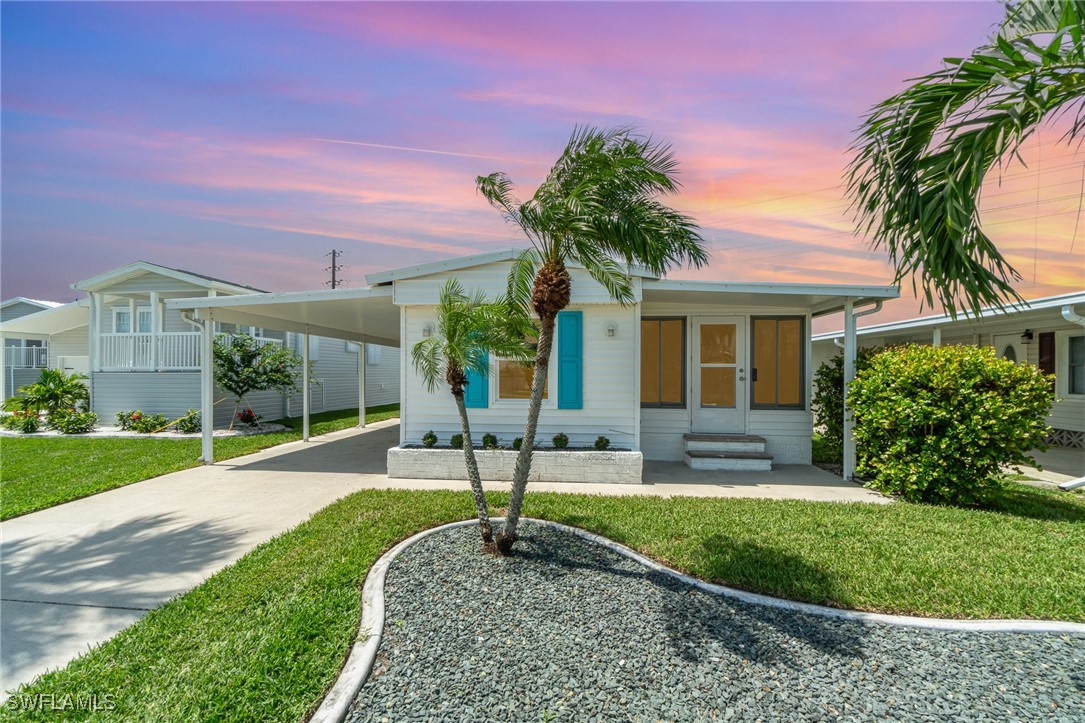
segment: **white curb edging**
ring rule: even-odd
[[[786,600],[709,583],[676,571],[650,559],[621,544],[582,529],[546,520],[522,517],[523,521],[564,531],[601,545],[654,571],[670,576],[702,591],[752,604],[848,621],[951,631],[987,632],[1050,633],[1085,636],[1085,624],[1057,621],[1015,620],[957,620],[860,612]],[[384,582],[391,563],[405,550],[429,536],[448,530],[478,524],[477,518],[446,524],[423,531],[399,543],[379,558],[366,577],[362,591],[362,612],[358,637],[339,676],[317,710],[310,719],[310,723],[339,723],[345,719],[351,704],[371,671],[380,643],[385,621]],[[491,518],[494,523],[504,522],[502,518]]]

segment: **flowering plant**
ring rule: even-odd
[[[241,422],[252,426],[256,426],[260,417],[252,409],[246,408],[237,413],[236,417]]]

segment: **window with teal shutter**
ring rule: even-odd
[[[583,311],[563,311],[558,314],[557,322],[558,360],[558,409],[583,409]]]
[[[486,374],[482,374],[469,370],[467,373],[467,384],[465,388],[464,399],[465,406],[469,408],[488,408],[488,379]]]

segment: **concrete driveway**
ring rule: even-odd
[[[323,507],[354,491],[372,488],[467,490],[465,481],[389,479],[386,474],[386,449],[399,443],[399,420],[388,420],[361,430],[353,429],[284,445],[256,454],[162,476],[0,523],[0,690],[6,692],[52,668],[59,667],[139,619],[147,611],[192,588],[261,543],[301,523]],[[789,498],[834,501],[884,502],[888,499],[811,466],[782,465],[768,473],[730,473],[696,472],[679,463],[648,462],[642,485],[532,483],[530,490],[625,495]],[[509,490],[510,483],[486,483],[486,489]]]

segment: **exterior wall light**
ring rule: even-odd
[[[1034,335],[1033,331],[1031,329],[1027,329],[1022,333],[1021,338],[1022,343],[1027,345],[1033,341]]]
[[[433,330],[432,324],[426,323],[422,329],[422,333],[423,337],[427,337],[427,338],[432,336]]]
[[[614,337],[616,333],[616,328],[614,323],[607,323],[605,328],[607,337]]]

